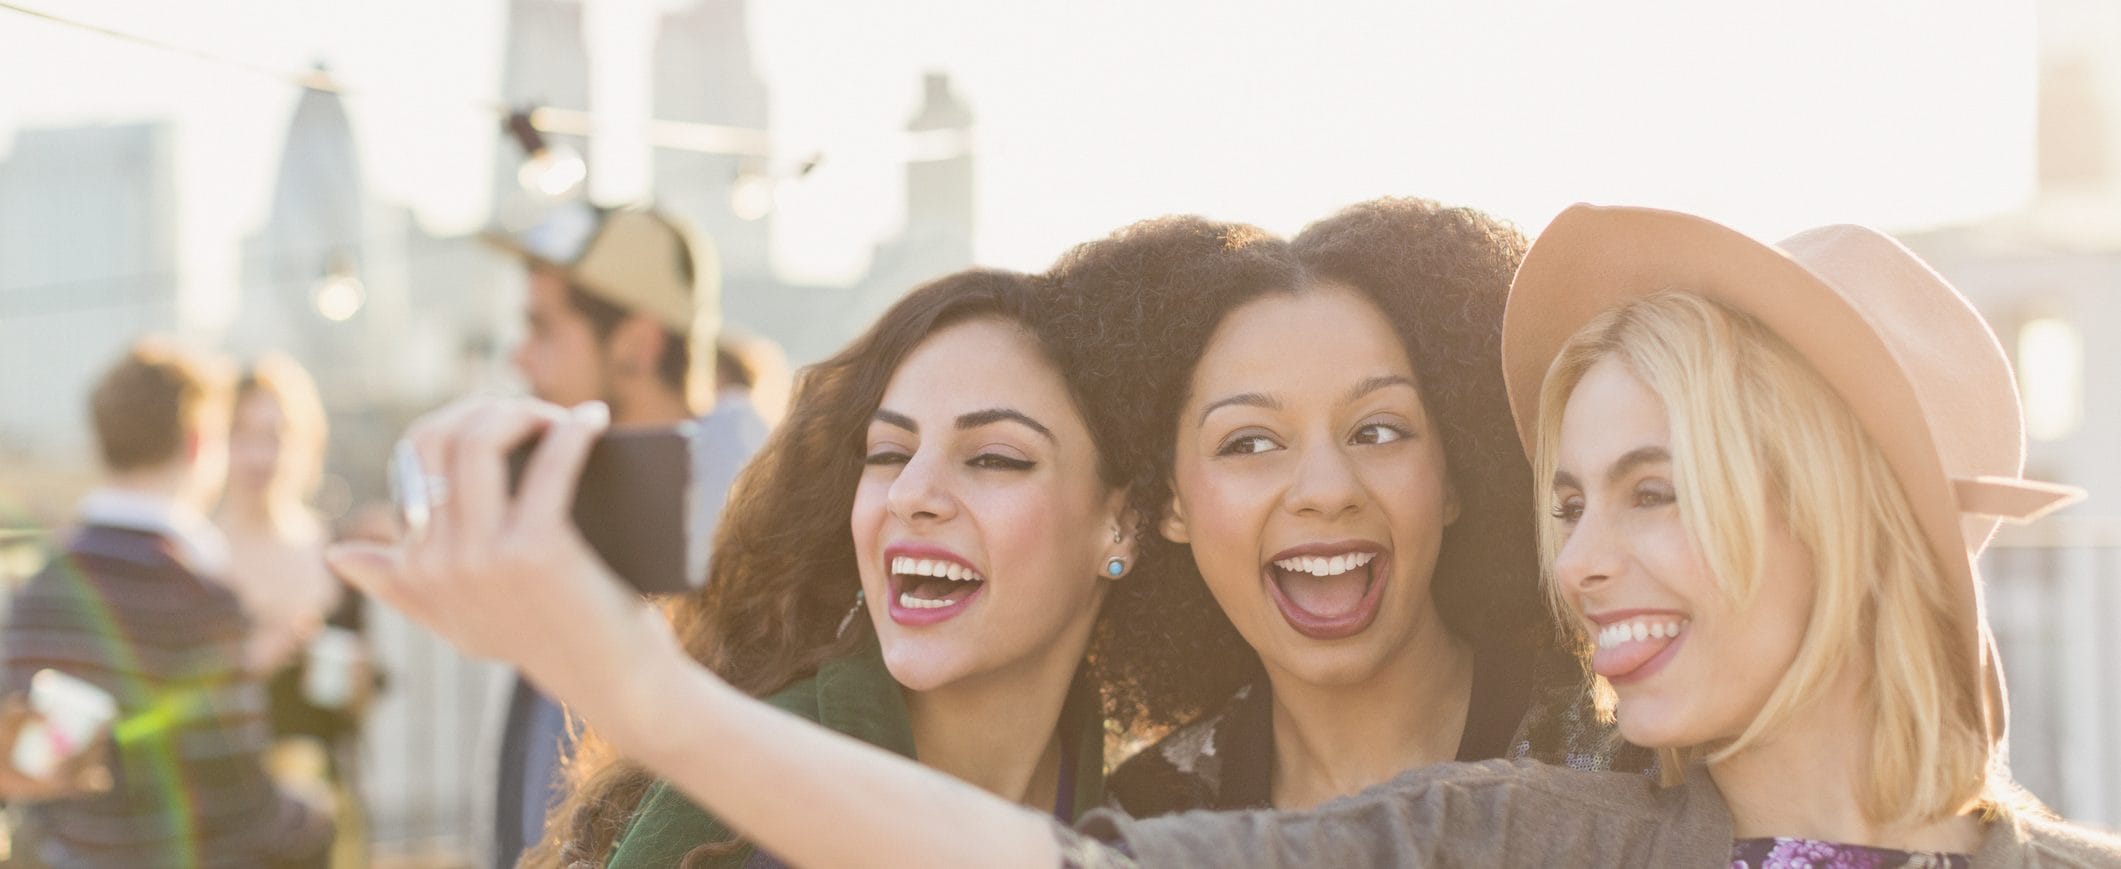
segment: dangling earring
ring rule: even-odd
[[[1121,557],[1115,556],[1108,559],[1105,565],[1105,572],[1108,578],[1116,579],[1122,576],[1126,570],[1126,560]]]
[[[855,602],[840,622],[836,630],[835,639],[842,637],[856,616],[863,608],[865,601],[863,591],[858,589],[855,598]]]

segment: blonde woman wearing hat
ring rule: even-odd
[[[2007,360],[1966,301],[1896,243],[1866,229],[1829,227],[1771,247],[1699,218],[1645,209],[1570,209],[1535,243],[1516,281],[1505,323],[1504,367],[1518,424],[1554,511],[1541,546],[1552,598],[1615,693],[1622,734],[1667,754],[1667,781],[1501,761],[1428,767],[1308,812],[1191,813],[1143,821],[1097,813],[1075,831],[872,751],[798,725],[682,662],[652,618],[595,576],[537,576],[543,595],[477,572],[360,570],[360,581],[472,648],[517,659],[629,751],[780,855],[804,865],[1548,865],[2121,865],[2121,842],[2053,819],[2012,789],[1995,758],[2005,711],[1972,563],[1999,516],[2030,520],[2074,493],[2021,480],[2022,434]],[[674,713],[696,723],[696,732],[675,740],[654,725]],[[624,668],[643,676],[623,684],[601,676]]]

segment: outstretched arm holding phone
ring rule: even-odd
[[[611,744],[650,767],[735,828],[795,865],[1056,866],[1061,858],[1050,819],[924,767],[777,710],[732,688],[684,654],[662,619],[596,559],[568,519],[575,481],[591,445],[608,424],[608,412],[595,402],[572,411],[532,401],[472,400],[445,408],[417,423],[408,437],[425,474],[443,483],[422,535],[398,547],[343,543],[328,554],[344,577],[474,654],[508,660],[590,722]],[[507,495],[506,453],[516,444],[540,433],[544,436],[513,499]]]

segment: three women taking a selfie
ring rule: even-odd
[[[429,471],[452,478],[448,516],[406,550],[340,549],[341,571],[470,650],[512,660],[588,720],[604,741],[555,821],[544,860],[619,865],[1132,865],[1690,865],[1862,860],[1864,865],[2067,865],[2121,861],[2114,841],[2053,819],[2013,787],[1997,760],[2005,708],[1972,562],[1999,517],[2031,519],[2068,493],[2020,480],[2023,437],[2006,357],[1968,304],[1902,247],[1868,230],[1829,227],[1771,247],[1699,218],[1642,209],[1571,208],[1530,247],[1484,215],[1407,199],[1350,208],[1286,243],[1251,228],[1178,217],[1139,225],[1073,251],[1047,276],[964,273],[914,291],[846,352],[806,375],[787,421],[745,476],[726,515],[710,584],[668,623],[617,586],[565,524],[571,474],[601,425],[594,411],[494,402],[439,411],[410,435]],[[502,494],[493,444],[547,432],[519,498]],[[1101,779],[1105,736],[1157,739]]]

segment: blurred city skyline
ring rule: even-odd
[[[2033,192],[2037,47],[2087,28],[2035,15],[2034,3],[1841,3],[1807,0],[1754,10],[1661,1],[1611,4],[1287,4],[1203,2],[1047,4],[950,2],[842,5],[816,0],[749,2],[749,38],[783,159],[821,151],[827,159],[807,178],[783,185],[772,223],[773,266],[792,280],[844,284],[865,272],[872,245],[902,223],[903,172],[893,143],[920,100],[923,72],[946,71],[977,116],[976,261],[1035,270],[1067,246],[1156,213],[1199,212],[1289,232],[1345,203],[1390,193],[1423,195],[1491,210],[1535,232],[1558,209],[1577,199],[1687,208],[1772,237],[1815,223],[1856,220],[1898,231],[1966,221],[2011,210]],[[25,6],[181,45],[245,63],[297,72],[319,63],[359,96],[347,102],[361,170],[374,197],[407,205],[431,232],[458,235],[489,221],[496,119],[471,107],[500,94],[506,2],[330,2],[49,0]],[[297,88],[253,72],[0,11],[1,72],[13,93],[0,104],[0,161],[22,129],[146,120],[174,122],[180,300],[194,323],[232,322],[242,238],[259,231]],[[658,15],[691,7],[685,0],[588,0],[581,20],[598,134],[588,146],[592,193],[602,201],[638,200],[651,189],[654,162],[640,125],[652,112],[650,48]],[[2067,15],[2111,18],[2113,10],[2074,3]]]

